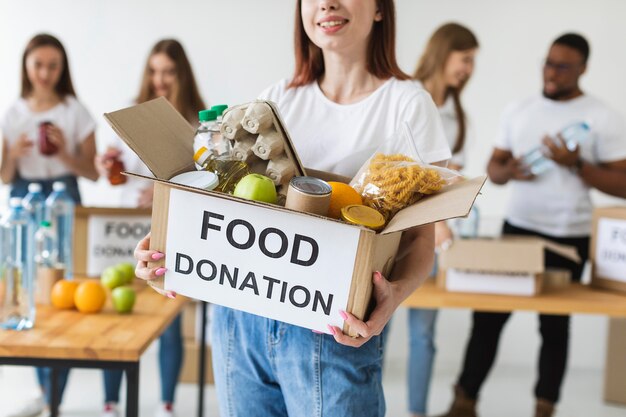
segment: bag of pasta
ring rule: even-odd
[[[417,150],[409,125],[405,124],[403,128],[386,141],[361,168],[350,184],[363,197],[363,204],[375,209],[383,215],[386,221],[390,220],[397,212],[419,200],[423,196],[435,193],[462,176],[458,172],[445,168],[424,163]]]

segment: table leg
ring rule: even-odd
[[[200,370],[199,368],[198,387],[198,417],[204,417],[204,388],[206,377],[205,373],[206,367],[206,345],[207,303],[201,300],[201,331],[199,355],[199,362]]]
[[[131,362],[125,369],[127,386],[126,399],[127,403],[126,410],[126,417],[138,417],[139,413],[139,362]]]
[[[50,417],[58,417],[59,399],[60,393],[58,387],[58,379],[59,381],[58,375],[59,371],[58,368],[53,366],[54,367],[50,367],[51,372],[50,373],[50,405],[49,403],[50,411]]]

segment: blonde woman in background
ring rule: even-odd
[[[165,39],[156,43],[148,56],[139,93],[133,104],[141,103],[159,97],[165,97],[192,125],[196,125],[198,111],[205,109],[205,105],[199,93],[190,63],[182,46],[176,39]],[[159,362],[161,381],[161,397],[162,405],[158,407],[155,416],[160,417],[170,417],[174,415],[173,407],[176,387],[183,359],[183,346],[181,332],[181,319],[179,315],[160,337]],[[102,176],[108,177],[113,160],[119,158],[124,164],[127,171],[141,174],[152,175],[148,169],[134,152],[117,136],[113,135],[104,154],[96,157],[96,166]],[[153,187],[151,181],[134,177],[128,177],[127,182],[120,186],[122,191],[119,206],[147,208],[152,207]],[[102,417],[118,417],[119,392],[123,373],[117,370],[104,371],[105,403]]]
[[[464,167],[466,158],[467,126],[465,114],[460,98],[463,89],[473,73],[475,57],[479,46],[476,36],[464,26],[454,23],[448,23],[438,28],[431,37],[415,71],[414,78],[420,86],[430,93],[439,111],[443,124],[444,132],[452,153],[452,158],[448,165],[451,169],[460,170]],[[413,417],[425,416],[427,400],[435,354],[434,333],[437,310],[423,309],[409,309],[409,338],[410,342],[408,376],[408,387],[409,409]],[[446,222],[438,222],[435,227],[435,246],[440,250],[448,246],[453,238],[453,233]],[[435,266],[432,276],[437,271]]]

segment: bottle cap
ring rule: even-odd
[[[22,205],[22,199],[19,197],[11,197],[9,200],[9,207],[14,208],[21,207]]]
[[[200,122],[208,121],[212,121],[217,119],[217,112],[214,110],[210,110],[206,109],[208,110],[203,110],[198,113],[198,117]]]
[[[53,191],[62,191],[66,190],[66,184],[63,182],[57,181],[53,183]]]
[[[193,160],[200,165],[206,161],[210,155],[209,151],[206,147],[202,146],[196,152],[193,157]]]
[[[45,228],[49,228],[51,227],[51,223],[48,221],[41,221],[40,226]]]
[[[228,105],[224,104],[218,104],[220,105],[215,105],[211,107],[211,110],[214,110],[217,114],[218,117],[222,115],[224,111],[228,108]]]
[[[41,192],[42,191],[42,187],[40,183],[30,183],[28,186],[28,192],[31,193]]]
[[[370,207],[364,205],[360,205],[349,205],[341,209],[341,218],[345,221],[352,224],[359,225],[376,230],[380,230],[385,224],[385,220],[382,214]]]

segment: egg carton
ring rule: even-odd
[[[225,111],[222,118],[221,131],[222,135],[233,142],[233,158],[247,163],[251,172],[262,174],[272,179],[277,188],[279,194],[286,195],[289,182],[293,177],[306,175],[305,171],[297,154],[275,104],[269,101],[260,100],[231,107]]]

